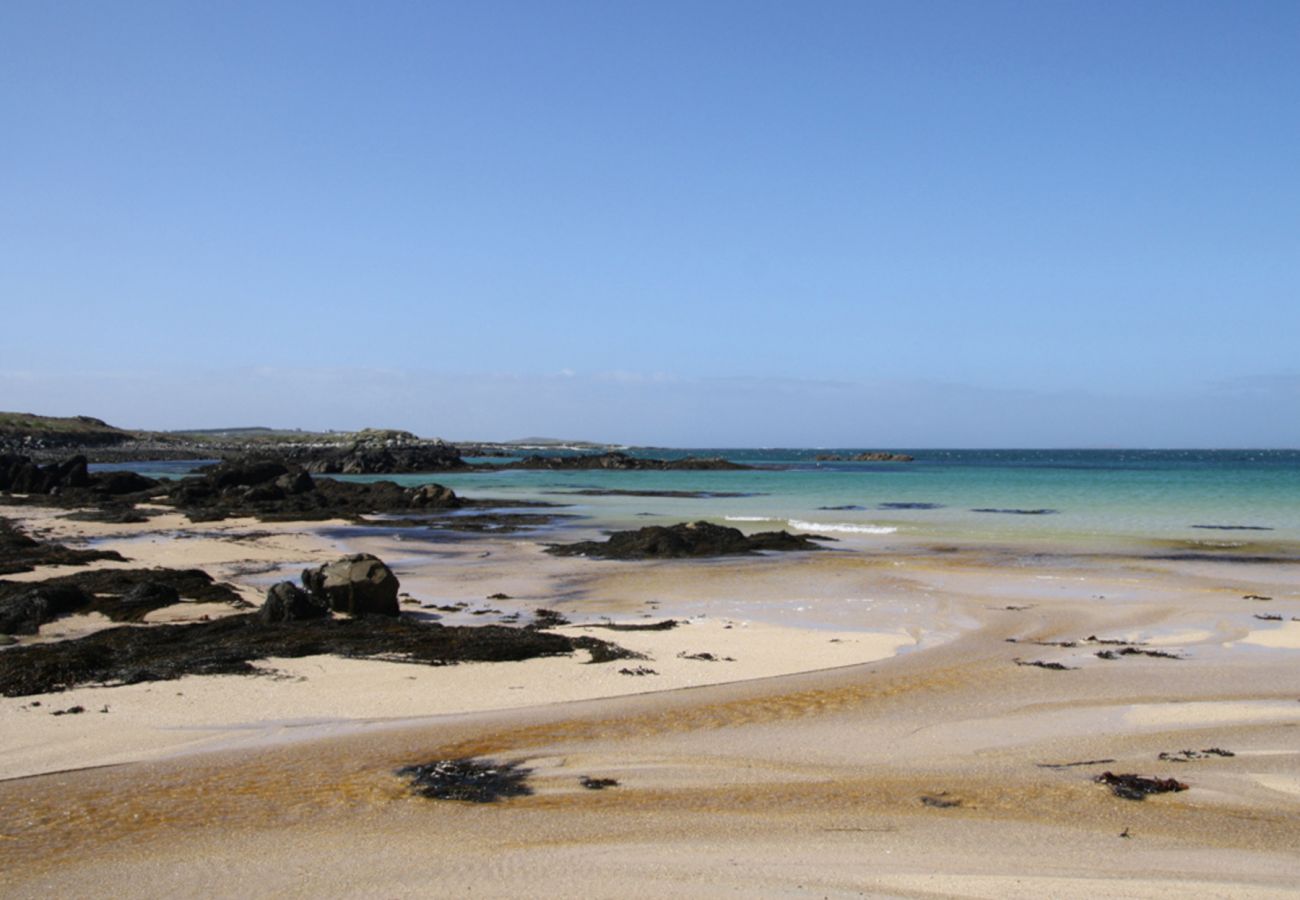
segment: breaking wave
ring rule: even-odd
[[[791,519],[787,521],[791,528],[808,531],[871,534],[891,534],[897,532],[897,528],[892,526],[874,525],[840,524],[818,523],[795,519]]]

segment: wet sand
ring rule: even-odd
[[[1300,875],[1300,642],[1289,617],[1300,616],[1300,568],[1290,564],[1234,564],[1059,556],[1044,564],[1013,566],[983,550],[878,554],[866,542],[829,553],[718,562],[607,563],[546,557],[527,539],[372,545],[396,569],[420,613],[479,623],[543,605],[564,610],[580,629],[605,616],[628,623],[682,616],[691,623],[668,632],[591,632],[646,652],[656,676],[625,676],[569,658],[436,669],[381,662],[314,659],[269,662],[288,678],[204,678],[0,700],[8,780],[0,781],[0,837],[5,895],[471,895],[712,896],[716,895],[1053,897],[1296,896]],[[536,793],[487,806],[416,798],[392,771],[401,765],[462,756],[520,761]],[[258,541],[304,540],[289,570],[341,549],[305,536],[250,539],[129,540],[240,579],[253,595],[276,575],[238,576],[238,559],[269,564],[282,549]],[[1181,779],[1191,789],[1138,802],[1120,799],[1091,779],[1104,770]],[[1179,656],[1101,659],[1093,636]],[[84,694],[111,711],[54,718],[43,712]],[[1209,747],[1235,754],[1173,763],[1157,755]],[[619,780],[603,792],[582,788],[582,775]],[[736,661],[705,662],[676,656],[704,651]],[[424,608],[468,603],[454,615]],[[1016,662],[1061,663],[1061,671]],[[498,590],[514,600],[483,601]]]

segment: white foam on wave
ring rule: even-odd
[[[850,533],[873,534],[891,534],[897,532],[897,528],[892,526],[874,525],[838,524],[818,523],[795,519],[791,519],[787,521],[791,528],[808,531]]]
[[[724,516],[725,521],[744,522],[761,522],[780,521],[772,517],[762,516]]]

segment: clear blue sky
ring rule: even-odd
[[[392,426],[454,438],[543,434],[676,444],[1300,446],[1300,2],[962,2],[76,3],[12,0],[0,5],[0,295],[4,324],[0,409],[97,414],[124,426]]]

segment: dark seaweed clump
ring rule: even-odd
[[[413,790],[418,794],[431,799],[456,800],[479,803],[487,803],[510,797],[531,795],[533,791],[526,781],[532,770],[522,767],[520,762],[497,763],[490,761],[478,762],[468,759],[438,760],[424,764],[406,766],[396,770],[396,774],[409,779]]]
[[[37,566],[79,565],[100,560],[127,561],[116,551],[76,549],[57,543],[37,540],[30,537],[8,519],[0,518],[0,574],[10,574],[32,571]]]
[[[1189,789],[1188,785],[1172,778],[1164,779],[1154,779],[1132,774],[1117,774],[1107,771],[1093,779],[1097,782],[1108,785],[1116,796],[1124,799],[1142,801],[1147,795],[1170,792],[1181,792]]]
[[[1187,749],[1175,752],[1162,752],[1158,754],[1158,760],[1171,762],[1183,762],[1208,759],[1214,757],[1230,758],[1235,756],[1235,752],[1216,747],[1196,751]]]
[[[590,650],[594,662],[627,657],[629,651],[591,637],[579,638],[503,626],[456,627],[397,618],[321,619],[264,624],[255,614],[240,614],[207,622],[141,627],[126,626],[104,630],[76,640],[7,648],[0,655],[0,695],[20,696],[61,690],[84,684],[104,683],[125,684],[176,679],[188,674],[259,674],[252,661],[274,657],[293,658],[321,654],[442,665],[465,661],[510,661],[573,653],[577,648]]]
[[[1116,660],[1123,656],[1145,656],[1155,658],[1179,660],[1184,658],[1179,655],[1163,651],[1145,649],[1129,646],[1124,646],[1117,649],[1109,649],[1096,652],[1095,656],[1107,660]]]
[[[570,624],[570,620],[556,610],[545,608],[539,608],[535,611],[533,621],[526,627],[536,630],[550,629]]]
[[[785,531],[756,533],[748,536],[737,529],[702,521],[665,526],[649,526],[638,530],[615,532],[605,542],[587,541],[564,545],[548,545],[547,552],[561,556],[585,556],[626,560],[657,558],[694,558],[727,555],[752,554],[761,551],[803,551],[824,549],[815,542],[826,538],[809,535],[792,535]]]
[[[230,585],[214,582],[207,573],[196,569],[183,570],[157,568],[153,569],[106,569],[75,573],[35,582],[16,582],[0,580],[0,633],[35,634],[42,624],[75,613],[98,612],[117,622],[141,621],[149,612],[180,602],[181,598],[226,603],[237,607],[248,606]]]
[[[641,624],[637,623],[616,623],[612,622],[594,623],[588,626],[610,630],[631,632],[638,631],[662,631],[671,630],[683,624],[673,619],[665,619],[657,622]]]

